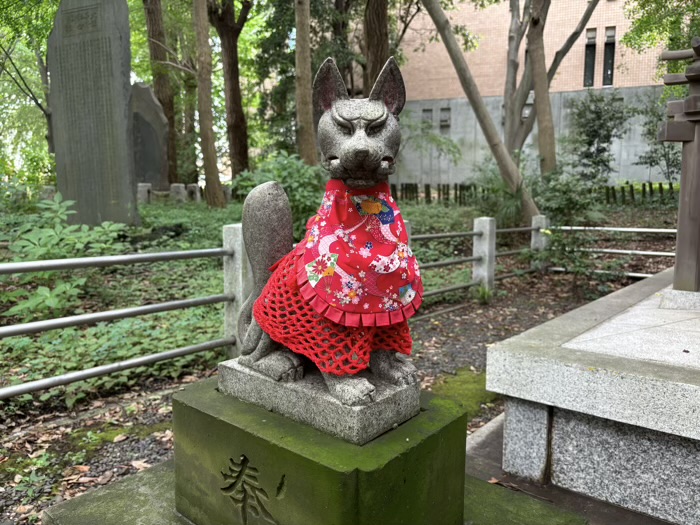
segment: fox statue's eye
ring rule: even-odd
[[[368,127],[366,131],[367,135],[375,135],[379,133],[382,129],[383,127],[383,123],[376,123],[378,124],[373,124]]]
[[[351,123],[347,121],[339,119],[335,119],[336,124],[344,134],[351,135],[353,132],[353,128]]]

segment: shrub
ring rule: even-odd
[[[308,166],[296,154],[290,155],[283,151],[270,156],[262,162],[256,170],[243,172],[233,180],[232,187],[237,198],[244,198],[255,187],[265,182],[276,181],[282,185],[289,199],[294,223],[294,236],[297,241],[302,239],[305,233],[306,222],[318,210],[323,194],[325,186],[324,170],[317,166]]]
[[[585,98],[578,100],[573,100],[570,107],[572,131],[567,140],[567,147],[576,160],[575,170],[584,180],[603,182],[607,181],[608,177],[614,170],[612,164],[614,159],[611,150],[613,140],[623,137],[626,133],[628,120],[633,116],[634,112],[624,101],[616,90],[608,93],[598,93],[592,90],[587,90]]]
[[[37,206],[41,212],[35,220],[19,228],[17,236],[9,246],[9,250],[15,254],[13,261],[17,262],[104,255],[124,252],[127,245],[120,240],[125,235],[126,225],[104,222],[99,226],[92,228],[86,225],[67,225],[68,216],[74,213],[70,208],[75,201],[64,200],[58,192],[52,200],[40,201]],[[46,271],[25,274],[17,279],[18,284],[31,285],[24,288],[19,288],[6,295],[6,301],[19,299],[18,303],[2,314],[6,316],[16,316],[26,320],[31,319],[48,312],[61,315],[77,305],[86,279],[81,272],[64,272]]]

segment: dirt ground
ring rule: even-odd
[[[177,381],[138,388],[112,397],[95,400],[73,413],[19,414],[0,424],[0,523],[37,523],[42,509],[80,494],[93,487],[105,485],[171,457],[173,444],[170,395],[185,384],[213,374],[213,370],[183,377]],[[576,282],[570,274],[534,273],[498,282],[498,289],[488,304],[480,304],[474,299],[461,304],[435,306],[421,312],[422,319],[411,322],[415,345],[413,359],[419,370],[422,388],[429,389],[442,378],[464,367],[484,371],[486,350],[490,345],[524,331],[629,283],[625,281],[603,284],[594,279]],[[625,246],[629,249],[673,251],[673,239],[650,237],[637,240]],[[673,264],[673,258],[655,258],[624,265],[627,271],[653,273]],[[480,426],[498,414],[503,409],[497,404],[483,407],[482,413],[470,423],[470,429]],[[460,307],[442,315],[437,310]],[[610,243],[620,247],[619,239],[611,238]]]

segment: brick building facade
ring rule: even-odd
[[[435,129],[457,141],[465,156],[457,167],[429,152],[404,151],[397,182],[423,182],[446,183],[464,182],[473,176],[474,164],[482,161],[488,150],[443,44],[439,42],[428,43],[426,34],[433,24],[427,14],[422,14],[415,22],[415,30],[408,34],[402,46],[407,61],[402,67],[408,98],[407,108],[413,117],[434,118]],[[562,62],[551,85],[552,104],[557,135],[562,136],[568,132],[567,109],[569,100],[583,96],[586,89],[603,89],[616,88],[628,104],[638,104],[645,93],[660,90],[661,82],[657,73],[658,49],[639,53],[624,46],[620,40],[631,24],[624,14],[624,0],[600,0],[586,28]],[[500,125],[503,90],[506,72],[507,42],[510,15],[508,1],[480,10],[469,3],[458,4],[458,10],[448,14],[452,23],[466,26],[478,39],[478,48],[465,54],[467,62],[496,123]],[[545,51],[548,64],[576,26],[587,5],[587,0],[552,0],[545,30]],[[661,176],[633,163],[647,146],[641,135],[641,119],[634,119],[625,138],[614,145],[617,173],[613,174],[612,180],[658,180]],[[444,126],[447,117],[451,125]],[[521,70],[524,61],[521,55]]]

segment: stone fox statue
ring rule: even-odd
[[[315,77],[313,99],[322,163],[331,178],[317,214],[308,220],[306,237],[290,252],[291,243],[291,213],[283,190],[275,182],[262,185],[251,192],[244,205],[243,233],[254,276],[254,290],[242,308],[238,329],[243,343],[240,363],[281,381],[297,380],[303,376],[303,355],[319,367],[330,393],[345,405],[361,405],[371,402],[376,388],[371,381],[375,376],[401,386],[417,382],[416,368],[404,357],[411,352],[412,341],[407,321],[420,305],[423,289],[417,262],[410,249],[405,224],[389,189],[388,176],[393,173],[400,142],[398,116],[405,102],[404,83],[394,58],[390,58],[381,72],[368,99],[350,99],[339,71],[331,59],[326,60]],[[371,374],[356,375],[369,367]]]

